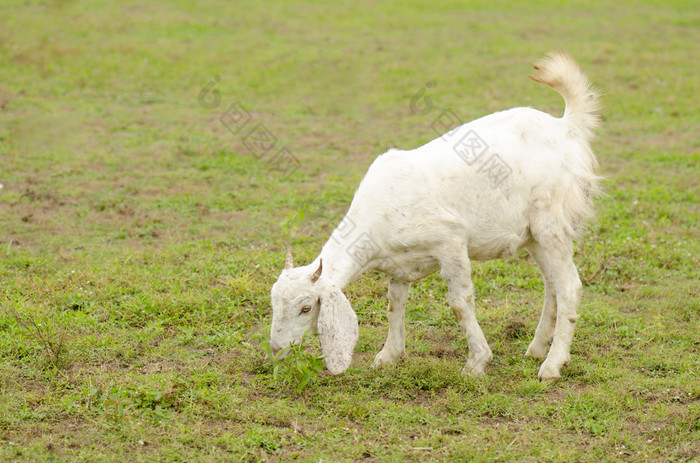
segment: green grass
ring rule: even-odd
[[[700,69],[696,52],[700,37],[700,10],[691,2],[412,2],[396,5],[372,2],[243,4],[238,2],[7,0],[0,7],[0,405],[0,461],[700,461],[700,209]],[[478,317],[495,356],[485,378],[474,380],[459,375],[468,350],[446,305],[445,284],[437,275],[412,286],[408,308],[407,339],[409,355],[400,364],[377,370],[369,367],[386,334],[386,276],[370,273],[345,290],[360,319],[360,338],[352,368],[336,378],[323,371],[297,392],[298,379],[312,369],[317,346],[296,355],[300,368],[273,364],[263,350],[270,323],[269,289],[283,266],[285,240],[294,246],[296,263],[313,259],[347,208],[355,188],[373,159],[391,146],[411,149],[437,136],[431,126],[442,110],[452,110],[465,121],[499,110],[525,104],[560,115],[564,105],[554,91],[527,79],[530,64],[552,48],[571,52],[604,94],[604,123],[595,144],[607,192],[598,202],[598,216],[577,246],[576,260],[585,286],[571,363],[555,386],[537,382],[538,362],[523,356],[537,322],[543,295],[542,281],[529,257],[474,264]],[[259,159],[246,150],[244,132],[231,133],[219,118],[236,103],[248,111],[251,126],[261,124],[299,161],[293,173],[267,155]],[[433,106],[411,110],[410,99],[424,89]]]

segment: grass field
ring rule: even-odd
[[[310,461],[596,461],[700,461],[700,98],[700,8],[691,2],[403,2],[274,2],[178,1],[2,0],[0,12],[0,461]],[[357,185],[372,160],[389,147],[414,148],[436,137],[434,121],[446,110],[467,121],[500,109],[527,105],[559,115],[564,105],[557,93],[526,78],[531,63],[553,49],[570,52],[604,93],[604,123],[595,144],[607,193],[598,200],[598,215],[577,245],[576,259],[585,287],[570,365],[554,386],[537,382],[538,361],[522,356],[536,327],[544,290],[536,265],[524,254],[511,260],[474,264],[478,318],[496,357],[481,380],[459,375],[468,349],[446,304],[444,282],[436,275],[412,286],[407,315],[407,357],[400,364],[376,370],[369,367],[386,334],[386,276],[370,273],[345,289],[360,319],[360,338],[352,368],[336,378],[323,371],[300,389],[291,360],[274,367],[263,351],[270,324],[269,289],[284,265],[284,241],[292,244],[298,264],[311,261],[345,213]],[[301,372],[314,372],[312,352],[295,355]]]

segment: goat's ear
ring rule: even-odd
[[[331,291],[321,297],[321,304],[317,326],[320,345],[325,358],[326,365],[331,374],[336,375],[342,373],[350,366],[355,346],[359,337],[359,330],[357,317],[345,295],[337,288],[331,286]]]

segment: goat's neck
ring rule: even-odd
[[[357,278],[369,268],[369,263],[373,256],[360,250],[362,236],[358,233],[354,233],[350,236],[343,237],[336,229],[324,246],[319,257],[316,258],[313,265],[317,267],[321,258],[323,262],[323,275],[337,287],[342,289],[352,281]]]

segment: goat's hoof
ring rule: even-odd
[[[462,374],[469,377],[476,378],[484,376],[485,372],[485,368],[490,361],[491,361],[493,357],[490,351],[489,351],[476,359],[469,358],[469,360],[462,370]]]
[[[553,384],[557,382],[557,381],[562,377],[558,375],[556,376],[540,376],[539,379],[542,383],[547,384]]]
[[[485,368],[488,364],[493,358],[492,352],[488,348],[479,355],[471,356],[463,369],[463,374],[473,377],[479,377],[484,375]]]
[[[535,358],[541,359],[546,358],[548,350],[546,346],[536,345],[532,342],[526,351],[525,355],[530,357]]]
[[[559,368],[557,368],[549,362],[545,361],[541,366],[538,373],[538,378],[542,383],[552,384],[558,381],[561,377]]]
[[[403,353],[388,353],[383,350],[376,355],[373,363],[373,367],[378,368],[390,363],[394,362],[403,356]]]
[[[463,376],[471,378],[479,378],[484,376],[485,372],[483,368],[474,368],[467,364],[463,368],[461,372]]]

